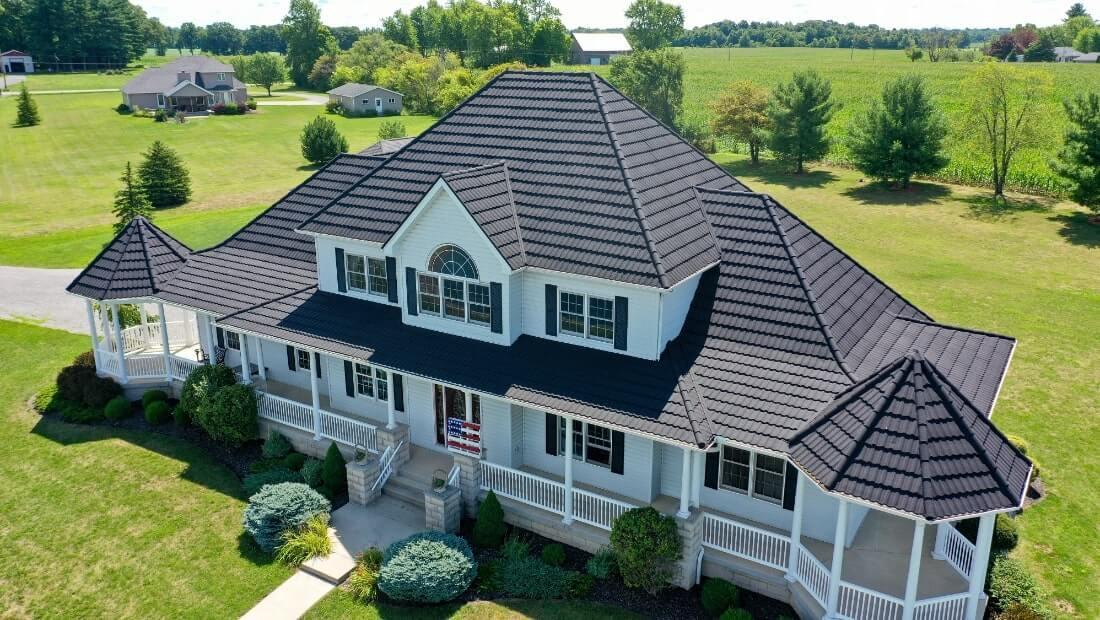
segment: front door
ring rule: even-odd
[[[465,392],[436,384],[434,388],[435,392],[434,398],[435,406],[435,425],[436,445],[446,447],[447,419],[452,418],[466,420],[465,403]]]

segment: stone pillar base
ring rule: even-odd
[[[389,447],[395,446],[399,443],[403,442],[399,451],[393,462],[393,468],[396,470],[410,459],[411,452],[411,448],[409,440],[409,431],[407,426],[399,425],[391,430],[383,426],[378,428],[377,432],[379,456]]]
[[[672,579],[673,584],[686,590],[691,589],[696,583],[699,576],[696,574],[699,566],[699,554],[702,549],[702,512],[697,509],[693,509],[688,517],[684,518],[676,517],[677,530],[681,538],[682,550],[682,557],[677,563],[677,568]]]
[[[453,461],[460,467],[459,486],[464,514],[471,518],[476,517],[478,509],[478,502],[481,490],[480,483],[480,459],[456,453]]]
[[[455,486],[444,487],[442,491],[428,490],[424,492],[425,508],[425,523],[426,529],[450,533],[455,533],[459,531],[463,506],[461,490]]]
[[[360,462],[351,462],[346,465],[349,497],[349,501],[363,505],[369,504],[379,497],[381,492],[380,488],[373,488],[380,474],[380,464],[377,457],[369,457],[365,460]]]

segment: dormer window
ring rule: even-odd
[[[560,291],[559,329],[561,333],[574,336],[609,342],[615,342],[615,300],[564,291]]]
[[[217,76],[218,81],[225,81],[226,79],[226,75],[225,73],[219,72]]]
[[[447,244],[440,247],[432,254],[428,262],[428,272],[417,273],[419,311],[423,313],[484,326],[490,326],[492,318],[490,285],[478,282],[478,269],[468,254],[459,247]]]

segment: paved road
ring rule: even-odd
[[[8,89],[16,89],[20,83],[26,79],[26,75],[18,75],[10,74],[6,76],[7,86]],[[0,81],[0,87],[4,86],[3,85],[3,81]],[[6,89],[4,94],[7,94]]]
[[[0,266],[0,317],[29,321],[72,332],[86,334],[88,329],[85,306],[82,300],[65,292],[65,288],[80,271],[75,269],[47,269]]]
[[[259,106],[313,106],[326,104],[327,100],[326,95],[299,91],[284,91],[277,94],[298,97],[302,100],[293,101],[289,100],[279,101],[266,101],[262,99],[256,99]]]

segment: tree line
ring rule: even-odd
[[[682,47],[798,47],[876,49],[904,49],[914,41],[920,41],[933,34],[951,42],[953,47],[963,48],[1005,33],[1006,29],[985,28],[973,29],[887,29],[874,25],[843,24],[832,20],[811,20],[798,23],[758,22],[724,20],[719,22],[694,28],[685,32],[674,40],[673,44]]]
[[[0,49],[19,49],[35,55],[35,64],[45,68],[55,66],[61,70],[86,66],[90,68],[122,67],[145,54],[151,21],[142,8],[125,0],[0,0]]]

